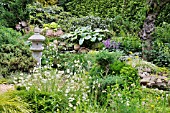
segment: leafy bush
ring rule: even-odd
[[[35,61],[32,57],[31,52],[28,47],[23,44],[17,45],[8,44],[4,44],[1,46],[0,53],[0,68],[1,66],[0,72],[1,74],[0,75],[3,75],[4,77],[11,73],[18,71],[29,72],[31,68],[32,70],[35,65]]]
[[[93,30],[97,28],[104,29],[109,29],[109,30],[117,26],[113,26],[113,19],[111,19],[107,18],[103,19],[99,17],[90,16],[86,16],[84,17],[69,17],[62,20],[59,20],[59,23],[61,26],[66,32],[75,31],[75,29],[80,28],[78,27],[82,27],[91,26],[91,27]]]
[[[153,35],[154,39],[158,39],[164,43],[170,43],[170,24],[169,24],[165,22],[162,22],[164,23],[160,26],[156,27],[155,31]]]
[[[67,11],[73,12],[71,13],[74,15],[76,15],[80,17],[82,16],[86,16],[91,15],[100,17],[105,18],[113,18],[113,23],[116,27],[119,32],[120,29],[126,33],[126,31],[135,32],[140,29],[140,27],[143,23],[144,18],[145,20],[146,6],[146,2],[144,1],[134,0],[136,1],[126,0],[128,1],[120,0],[116,0],[118,1],[112,0],[97,0],[99,1],[93,0],[73,0],[67,4]],[[123,28],[125,29],[122,29]]]
[[[134,36],[128,36],[124,37],[113,37],[112,40],[118,43],[120,43],[120,45],[119,49],[124,51],[125,53],[132,52],[141,52],[142,50],[142,45],[141,41],[138,37]]]
[[[159,66],[163,67],[166,66],[164,67],[169,67],[170,65],[169,66],[170,62],[170,44],[165,44],[161,41],[159,41],[159,39],[155,41],[154,41],[152,46],[152,50],[150,51],[146,51],[148,54],[148,61],[150,61]]]
[[[1,15],[0,16],[1,20],[0,20],[3,24],[5,26],[15,28],[15,25],[22,21],[26,21],[29,20],[29,13],[27,7],[27,5],[32,3],[34,1],[32,0],[14,0],[16,1],[11,0],[5,1],[7,0],[1,0],[0,3],[0,11]]]
[[[169,23],[170,25],[170,20],[169,19],[170,17],[169,12],[170,8],[170,4],[168,2],[164,7],[160,12],[160,13],[157,18],[155,24],[156,22],[156,26],[160,26],[161,25],[165,22]]]
[[[146,51],[148,55],[147,58],[148,56],[148,60],[159,66],[168,67],[170,66],[169,64],[170,62],[170,24],[169,24],[165,22],[160,26],[156,27],[156,29],[153,35],[152,48],[152,50],[150,51]]]
[[[22,71],[27,72],[32,68],[35,66],[35,61],[32,57],[31,52],[28,46],[24,45],[24,43],[20,37],[21,37],[21,34],[9,28],[7,28],[1,27],[0,30],[0,64],[0,75],[3,75],[4,77],[8,74],[13,73],[11,72]]]
[[[21,37],[21,33],[17,32],[11,28],[6,28],[2,26],[0,28],[0,47],[4,44],[18,44],[20,42],[19,37]]]
[[[30,107],[33,112],[41,113],[46,112],[52,112],[59,111],[63,111],[66,106],[66,104],[68,100],[69,99],[64,99],[64,95],[59,94],[61,93],[55,94],[47,92],[39,91],[36,89],[30,89],[29,91],[25,90],[20,90],[14,94],[20,97],[26,102],[30,104]]]
[[[56,5],[48,6],[43,6],[42,4],[38,3],[34,3],[33,5],[29,5],[28,8],[28,9],[30,13],[30,24],[33,24],[43,26],[43,24],[51,23],[54,22],[58,22],[59,19],[63,19],[69,17],[71,17],[71,14],[67,12],[64,12],[63,8]]]
[[[57,4],[58,0],[47,0],[49,1],[45,0],[36,0],[36,2],[39,2],[45,6],[49,5],[53,5]]]
[[[139,76],[136,69],[135,69],[129,65],[127,65],[123,67],[122,68],[120,71],[120,75],[123,79],[125,83],[126,86],[125,87],[127,86],[128,87],[132,85],[139,85]]]

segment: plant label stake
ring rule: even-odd
[[[45,37],[41,35],[40,34],[40,30],[41,32],[40,28],[36,27],[35,27],[34,31],[34,35],[29,38],[28,40],[32,42],[32,46],[29,48],[31,49],[33,58],[37,61],[37,67],[41,66],[41,60],[42,52],[44,48],[42,44],[42,43],[45,39]]]

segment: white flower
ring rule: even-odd
[[[64,74],[64,71],[58,71],[58,74],[62,74],[60,75]]]
[[[70,91],[70,89],[68,87],[65,92],[65,93],[69,93]]]
[[[70,97],[68,98],[70,103],[71,102],[76,99],[73,99],[75,98]]]
[[[45,83],[47,82],[47,79],[42,79],[42,82]]]
[[[70,69],[67,69],[67,73],[70,73]]]
[[[121,97],[121,95],[122,94],[118,93],[118,97]]]
[[[73,107],[74,106],[70,103],[69,102],[69,107]]]

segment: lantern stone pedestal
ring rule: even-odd
[[[34,35],[29,38],[28,40],[32,42],[32,46],[29,48],[32,50],[32,54],[33,58],[37,61],[37,67],[41,66],[41,60],[42,52],[44,48],[42,44],[42,43],[45,39],[45,37],[41,35],[40,34],[41,31],[40,28],[36,27],[34,30]]]

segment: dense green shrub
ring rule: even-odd
[[[123,89],[135,87],[139,85],[139,77],[137,73],[137,70],[132,67],[124,62],[120,61],[119,59],[123,54],[120,52],[114,52],[102,51],[104,52],[99,52],[96,56],[96,60],[90,71],[90,76],[92,77],[91,86],[92,90],[98,92],[96,93],[97,97],[97,101],[101,104],[104,104],[107,99],[107,95],[110,90],[111,90],[112,86],[118,85],[117,86],[122,89]]]
[[[58,0],[36,0],[36,2],[38,2],[44,5],[45,6],[49,5],[53,5],[57,4]]]
[[[82,27],[91,26],[92,29],[98,28],[103,29],[108,29],[110,30],[112,28],[117,27],[115,26],[114,25],[113,19],[109,18],[105,18],[105,19],[99,17],[91,16],[86,16],[84,17],[75,17],[67,18],[63,20],[59,20],[59,24],[61,25],[62,29],[63,29],[67,32],[73,31],[79,27]]]
[[[6,28],[2,26],[0,28],[0,47],[4,44],[18,44],[20,42],[19,37],[21,37],[21,33],[17,32],[11,28]]]
[[[160,11],[160,13],[157,18],[156,23],[157,26],[161,25],[163,22],[166,22],[170,24],[170,18],[169,20],[170,16],[169,12],[170,8],[170,4],[168,3],[167,3],[164,8]]]
[[[26,46],[20,37],[21,37],[21,34],[15,31],[10,28],[0,27],[0,68],[0,75],[5,77],[7,75],[13,72],[20,71],[28,72],[31,69],[35,66],[35,62],[33,58],[32,57],[31,52],[28,46]]]
[[[48,6],[43,6],[42,4],[38,3],[34,3],[33,5],[29,5],[28,9],[30,13],[30,23],[33,24],[42,26],[45,23],[57,22],[60,19],[65,19],[63,18],[71,17],[71,14],[67,12],[64,12],[63,8],[56,5]]]
[[[149,61],[153,62],[153,63],[158,65],[159,66],[163,66],[170,67],[169,62],[170,64],[170,24],[169,24],[165,22],[160,26],[158,28],[157,26],[153,35],[152,50],[150,51],[145,51],[148,53],[148,57],[147,55]]]
[[[150,51],[145,51],[148,53],[148,57],[147,55],[149,61],[152,62],[157,65],[161,67],[164,66],[162,67],[166,66],[164,67],[170,67],[169,63],[170,65],[170,44],[165,44],[161,41],[159,39],[155,41],[154,41],[152,46],[152,50]]]
[[[15,92],[15,96],[16,95],[20,97],[26,102],[30,105],[31,110],[35,113],[35,112],[38,113],[44,113],[44,112],[48,113],[58,111],[62,111],[68,107],[68,98],[66,98],[60,93],[59,92],[57,93],[56,94],[47,92],[39,91],[38,90],[33,88],[28,91],[24,90],[20,90],[17,92]]]
[[[1,66],[0,72],[2,76],[3,74],[4,78],[7,74],[18,71],[29,72],[31,68],[32,70],[35,65],[35,62],[33,58],[32,59],[31,51],[30,51],[28,46],[24,46],[26,45],[20,43],[20,45],[4,44],[1,46],[0,53],[0,68]]]
[[[29,20],[29,13],[27,9],[27,5],[32,3],[34,1],[32,0],[11,0],[5,1],[7,0],[1,0],[0,3],[0,11],[1,15],[0,16],[0,20],[3,24],[5,26],[15,28],[15,25],[22,21],[26,21]]]
[[[86,16],[90,15],[97,16],[104,18],[113,18],[113,23],[117,26],[118,30],[123,27],[124,28],[128,31],[136,32],[136,30],[139,30],[141,25],[143,24],[143,20],[145,19],[146,7],[146,2],[144,1],[137,0],[133,1],[129,0],[123,1],[125,0],[116,0],[118,1],[112,0],[80,0],[73,0],[67,4],[67,7],[68,11],[71,11],[73,15],[82,16]]]
[[[154,33],[153,36],[154,39],[152,40],[157,39],[158,39],[164,43],[170,43],[170,24],[169,24],[165,22],[163,22],[162,25],[161,25],[157,27],[156,28]]]
[[[142,50],[142,44],[140,39],[138,38],[140,37],[132,36],[128,36],[124,37],[113,37],[112,40],[116,42],[119,42],[120,44],[120,45],[119,49],[123,50],[125,53],[132,52],[141,52]]]

